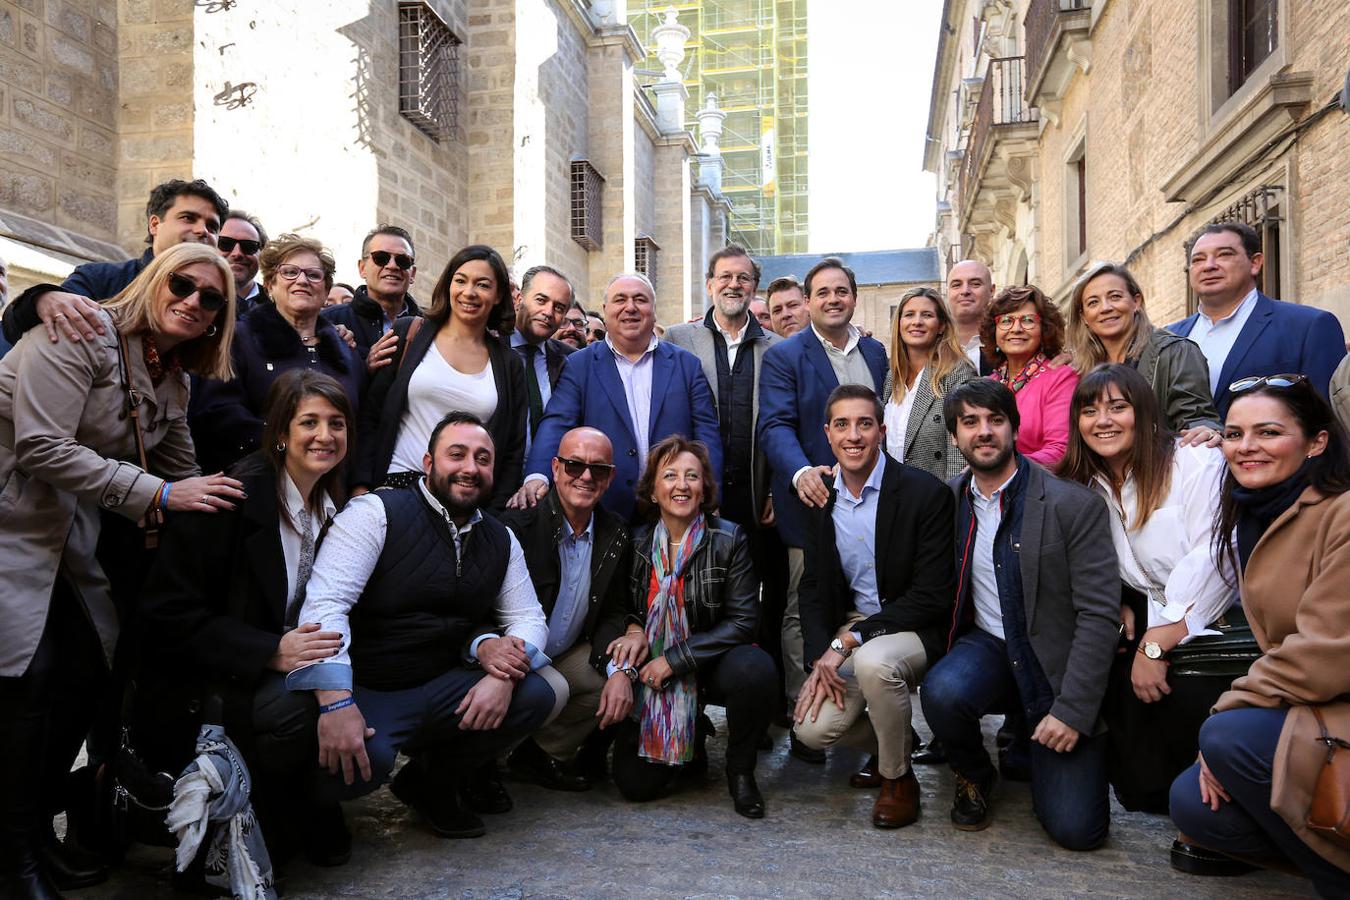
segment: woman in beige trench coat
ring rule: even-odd
[[[1350,852],[1307,828],[1314,786],[1327,756],[1313,710],[1319,709],[1331,735],[1350,741],[1350,491],[1350,447],[1329,406],[1301,374],[1242,379],[1229,387],[1234,397],[1224,425],[1223,448],[1229,467],[1222,491],[1215,535],[1236,536],[1215,549],[1238,564],[1243,608],[1263,653],[1218,701],[1199,734],[1200,760],[1176,779],[1171,790],[1171,814],[1179,829],[1198,846],[1259,862],[1291,863],[1308,876],[1321,896],[1350,897]]]
[[[157,256],[137,279],[100,311],[103,333],[92,340],[50,342],[40,328],[27,333],[0,362],[0,649],[0,718],[6,734],[0,742],[0,894],[6,897],[53,897],[61,886],[73,887],[50,828],[59,790],[80,748],[116,646],[118,627],[107,578],[95,557],[102,510],[136,521],[157,520],[166,511],[228,508],[239,483],[221,476],[200,476],[187,426],[188,373],[228,379],[235,296],[232,274],[214,246],[182,243]],[[130,409],[135,401],[149,472],[141,467]]]

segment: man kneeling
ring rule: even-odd
[[[409,488],[382,490],[356,498],[336,517],[317,558],[299,619],[342,634],[342,645],[333,657],[289,674],[288,688],[316,692],[320,711],[318,730],[320,759],[332,776],[323,788],[336,799],[351,799],[369,793],[389,778],[400,750],[411,757],[391,786],[396,796],[421,813],[436,833],[447,838],[482,836],[484,823],[461,801],[458,777],[491,760],[540,726],[554,707],[554,690],[535,670],[549,661],[541,652],[549,633],[518,542],[505,526],[481,513],[478,505],[491,494],[495,451],[491,436],[474,415],[451,412],[434,427],[423,463],[425,477]],[[504,635],[468,644],[480,624],[491,620],[504,629]]]
[[[881,787],[871,818],[875,827],[898,828],[915,822],[919,813],[919,786],[910,768],[911,696],[927,669],[942,653],[954,595],[954,500],[949,490],[933,475],[900,463],[883,452],[883,410],[873,390],[859,385],[840,385],[827,399],[825,431],[839,468],[825,508],[810,511],[799,600],[807,660],[816,660],[797,704],[795,733],[801,742],[819,749],[839,743],[867,750],[874,756],[852,782],[855,787]]]

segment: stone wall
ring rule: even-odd
[[[0,3],[0,209],[12,211],[95,238],[110,241],[119,238],[116,188],[119,24],[117,4],[111,1],[76,3],[65,0],[22,0]],[[142,37],[134,31],[122,38],[133,43]]]

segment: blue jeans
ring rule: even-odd
[[[1287,712],[1280,709],[1243,708],[1217,713],[1206,720],[1199,733],[1199,747],[1207,765],[1234,801],[1222,803],[1218,811],[1212,811],[1200,798],[1198,762],[1178,776],[1172,785],[1170,795],[1171,816],[1179,829],[1199,846],[1258,861],[1285,858],[1309,877],[1320,895],[1327,897],[1350,897],[1350,874],[1341,870],[1310,849],[1270,806],[1273,761]]]
[[[946,749],[950,765],[957,774],[985,787],[993,783],[996,770],[985,747],[979,719],[986,714],[1021,710],[1021,702],[1002,640],[976,628],[956,641],[955,645],[926,675],[920,694],[925,720]],[[1075,749],[1067,753],[1057,753],[1034,741],[1030,745],[1031,786],[1034,814],[1049,836],[1068,850],[1093,850],[1107,838],[1110,820],[1105,735],[1091,737],[1081,734]],[[1033,731],[1037,722],[1027,722]]]
[[[358,772],[352,785],[345,785],[341,776],[323,775],[323,795],[334,800],[351,800],[369,793],[388,780],[400,751],[434,751],[437,761],[449,761],[457,772],[466,772],[506,751],[543,725],[555,702],[554,692],[543,677],[532,672],[516,684],[507,713],[500,727],[489,731],[459,729],[460,715],[454,712],[470,689],[485,676],[483,671],[455,668],[417,687],[394,691],[376,691],[356,684],[353,696],[368,726],[376,731],[365,743],[373,778],[364,782]]]

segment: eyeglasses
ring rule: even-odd
[[[585,471],[589,470],[594,481],[601,481],[610,475],[616,468],[613,464],[595,463],[589,463],[559,456],[553,458],[561,464],[565,473],[572,478],[580,478]]]
[[[715,276],[713,280],[720,284],[725,285],[732,283],[743,285],[747,285],[755,283],[755,279],[752,275],[744,273],[724,273]]]
[[[190,278],[175,272],[168,276],[167,286],[171,293],[179,299],[186,299],[196,293],[200,308],[207,312],[216,312],[226,306],[227,300],[224,294],[213,288],[200,286]]]
[[[567,325],[580,331],[584,331],[586,323],[584,319],[576,319],[565,316],[564,321]]]
[[[368,257],[379,267],[386,267],[392,259],[398,268],[405,271],[411,269],[414,264],[414,256],[400,253],[391,253],[387,251],[378,250],[369,252]]]
[[[306,281],[313,283],[323,283],[326,274],[322,268],[303,268],[292,265],[282,265],[277,268],[277,274],[286,281],[295,281],[303,275]]]
[[[1290,388],[1299,383],[1308,380],[1306,375],[1294,373],[1285,373],[1266,376],[1252,376],[1243,378],[1230,384],[1229,391],[1235,393],[1250,390],[1263,385],[1282,389]]]
[[[1042,318],[1037,314],[1026,314],[1018,316],[1010,314],[1005,314],[1000,316],[996,319],[996,323],[999,329],[1004,330],[1011,330],[1015,323],[1020,323],[1024,329],[1029,330],[1038,326]]]
[[[590,331],[589,335],[592,340],[603,340],[606,336],[606,330],[597,328]]]
[[[260,241],[233,238],[225,236],[219,236],[217,242],[218,248],[223,255],[229,255],[237,246],[244,255],[251,256],[257,255],[262,245]]]

